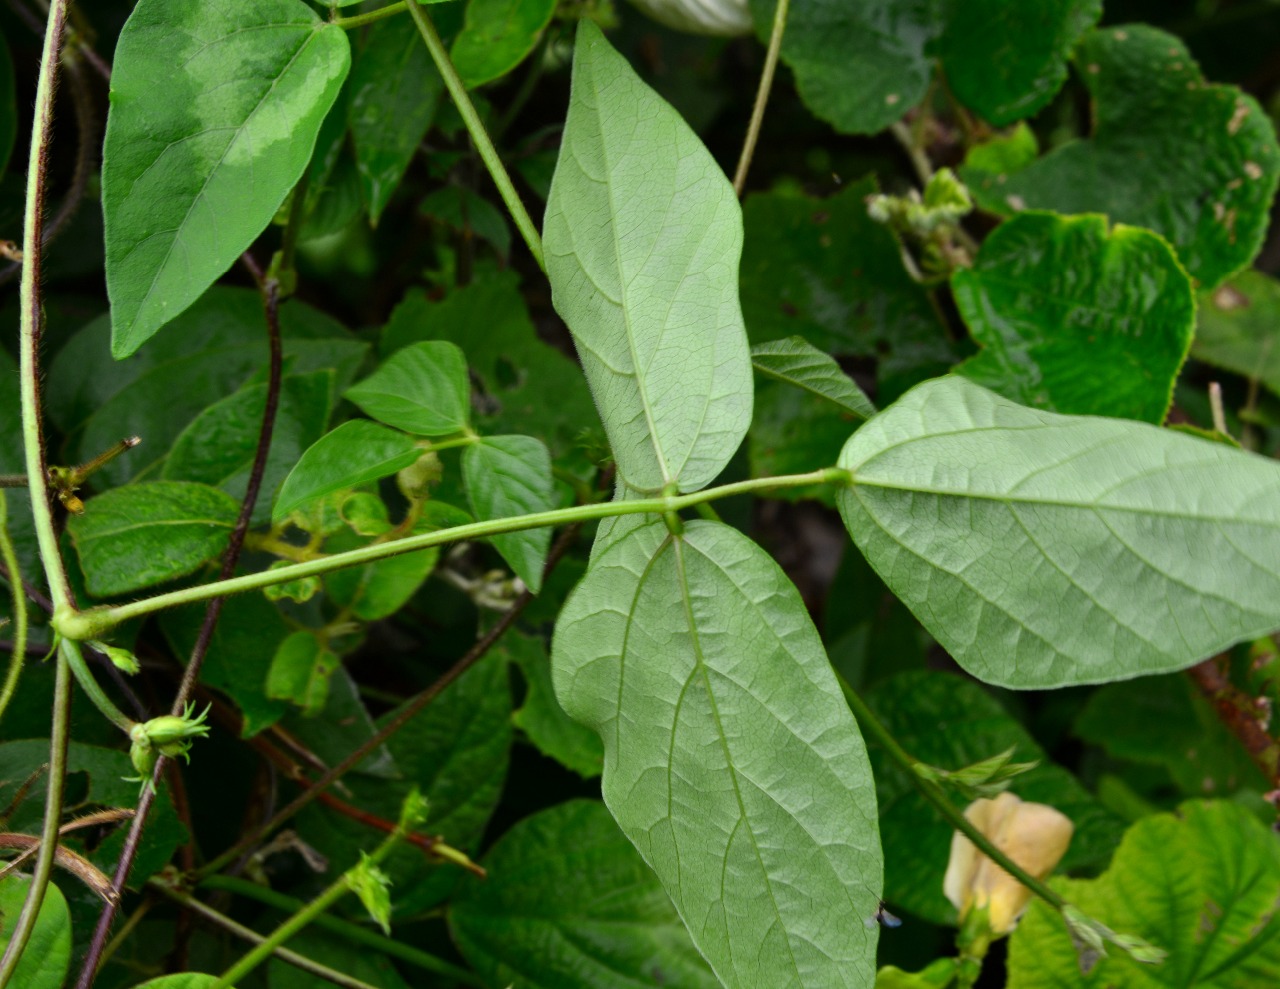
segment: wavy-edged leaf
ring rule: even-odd
[[[690,940],[660,883],[622,834],[601,803],[575,799],[521,820],[494,845],[482,862],[491,876],[486,883],[469,883],[455,899],[449,911],[450,929],[462,953],[492,986],[519,985],[528,989],[632,989],[663,984],[687,989],[717,989],[720,985]]]
[[[863,419],[871,417],[877,410],[862,390],[840,367],[830,355],[808,343],[803,337],[794,336],[756,345],[751,348],[752,361],[757,372],[795,386],[830,401],[849,413]]]
[[[12,975],[12,985],[19,989],[61,989],[69,967],[72,945],[72,923],[67,903],[59,887],[51,881],[48,885],[29,940]],[[7,947],[32,882],[31,877],[21,874],[12,874],[0,881],[0,946]]]
[[[346,76],[351,56],[344,29],[324,21],[301,0],[275,0],[211,5],[200,0],[139,0],[123,29],[115,50],[102,172],[107,284],[112,306],[112,354],[118,359],[130,355],[158,329],[193,303],[263,231],[308,165],[319,128]]]
[[[622,477],[634,489],[651,492],[674,482],[681,491],[697,490],[716,478],[740,444],[751,419],[752,391],[750,358],[737,294],[743,223],[735,194],[716,162],[674,109],[644,85],[591,21],[580,21],[574,58],[571,102],[546,214],[544,239],[554,304],[571,330]]]
[[[1013,760],[1039,762],[1038,766],[1014,778],[1009,789],[1025,800],[1051,805],[1072,819],[1076,829],[1061,868],[1066,870],[1105,864],[1124,829],[1121,821],[1103,808],[1068,770],[1052,762],[1028,731],[1003,708],[998,700],[972,681],[937,670],[916,670],[894,675],[877,683],[864,698],[897,741],[917,760],[945,769],[958,769],[1014,748]],[[885,857],[885,900],[932,923],[955,924],[956,910],[944,896],[940,878],[946,871],[954,830],[925,799],[910,776],[885,755],[882,747],[871,745],[870,754],[876,782]],[[961,809],[966,802],[952,791],[949,795]]]
[[[78,553],[89,593],[96,597],[113,597],[188,575],[225,551],[241,505],[218,488],[191,482],[159,481],[116,488],[88,500],[84,514],[71,516],[67,525]]]
[[[725,525],[695,520],[674,537],[660,521],[631,531],[598,556],[562,610],[553,644],[553,679],[566,712],[599,732],[606,749],[602,793],[619,824],[662,881],[697,945],[727,987],[869,986],[873,981],[877,926],[864,924],[877,910],[882,868],[871,775],[863,743],[798,593],[776,564],[748,538]]]
[[[1245,807],[1224,801],[1184,803],[1175,814],[1160,814],[1140,820],[1126,834],[1107,872],[1096,880],[1057,880],[1052,885],[1072,904],[1117,932],[1137,936],[1170,953],[1159,965],[1143,965],[1113,947],[1087,976],[1080,971],[1079,955],[1057,912],[1036,901],[1010,938],[1008,989],[1038,989],[1128,987],[1135,989],[1252,989],[1280,982],[1280,916],[1275,905],[1280,884],[1280,842]]]
[[[483,521],[550,510],[555,507],[555,493],[551,470],[551,457],[544,443],[533,437],[512,435],[485,437],[469,445],[463,453],[462,465],[469,500],[477,519]],[[537,593],[541,589],[543,569],[550,544],[551,530],[544,527],[492,536],[493,545],[532,592]]]
[[[1191,352],[1197,359],[1259,381],[1275,394],[1280,395],[1280,305],[1280,280],[1258,271],[1245,271],[1210,292],[1201,293],[1198,327]]]
[[[1124,25],[1095,30],[1081,44],[1074,59],[1096,108],[1093,136],[1066,144],[984,191],[980,185],[972,189],[982,206],[1004,214],[1028,207],[1071,213],[1104,212],[1111,220],[1149,228],[1169,239],[1190,274],[1210,288],[1249,263],[1260,249],[1280,175],[1280,150],[1273,125],[1254,98],[1232,86],[1207,84],[1182,40],[1147,25]]]
[[[951,280],[955,301],[975,340],[984,348],[958,368],[959,373],[1019,403],[1064,413],[1104,415],[1162,423],[1171,403],[1173,387],[1187,353],[1195,327],[1195,303],[1191,283],[1170,246],[1154,232],[1118,224],[1108,232],[1106,217],[1095,215],[1072,217],[1028,212],[1006,221],[985,240],[972,268],[958,269]]]
[[[358,486],[390,475],[414,463],[423,452],[414,438],[367,420],[351,420],[329,432],[307,450],[284,481],[273,509],[272,519],[278,522],[309,502],[337,491]]]
[[[347,390],[344,396],[357,405],[369,416],[397,429],[423,436],[443,436],[466,429],[469,419],[470,393],[465,356],[457,346],[445,341],[434,340],[412,344],[399,350],[385,361],[369,376]]]
[[[961,665],[986,682],[1024,689],[1102,682],[1183,668],[1236,642],[1280,627],[1280,466],[1271,460],[1146,424],[1104,418],[1064,416],[1018,406],[958,376],[921,384],[854,434],[838,461],[855,479],[836,499],[849,531],[876,571]]]

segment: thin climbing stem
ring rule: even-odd
[[[40,281],[42,266],[44,200],[53,123],[53,107],[68,0],[50,0],[37,85],[28,166],[23,238],[23,263],[20,293],[20,390],[25,467],[38,546],[55,610],[71,608],[74,599],[61,558],[47,489],[41,415],[38,357],[43,315]],[[59,839],[69,730],[70,678],[66,661],[60,654],[56,661],[49,764],[41,845],[34,864],[32,881],[0,961],[0,989],[8,985],[34,929],[50,879]],[[9,570],[16,584],[21,578]]]
[[[121,605],[101,606],[71,615],[55,625],[61,634],[78,639],[100,638],[122,621],[198,601],[265,588],[430,547],[530,529],[566,525],[622,515],[647,514],[661,515],[695,507],[702,503],[746,493],[819,484],[849,485],[853,476],[841,468],[828,468],[801,474],[751,479],[687,494],[574,506],[567,508],[466,524],[407,537],[393,542],[377,543],[318,559],[161,594]]]
[[[72,640],[64,639],[59,643],[58,652],[64,657],[81,689],[101,713],[127,735],[135,725],[135,721],[123,713],[101,688],[85,660],[81,648],[81,644]]]
[[[409,6],[408,0],[398,0],[398,1],[382,8],[356,15],[332,18],[332,22],[338,26],[350,30],[404,12]]]
[[[733,184],[736,193],[740,199],[744,191],[746,179],[758,140],[775,73],[789,8],[789,0],[777,0],[768,48],[745,140],[735,172]]]
[[[1067,905],[1067,901],[1043,882],[1028,873],[999,849],[952,803],[938,783],[925,778],[917,771],[918,761],[907,753],[861,698],[842,677],[837,676],[846,700],[863,730],[872,735],[896,764],[907,773],[912,782],[921,793],[955,829],[965,835],[979,850],[1033,893],[1058,911]]]
[[[478,151],[517,227],[539,267],[545,271],[544,255],[540,235],[518,195],[504,166],[439,36],[429,16],[417,0],[410,0],[407,7],[434,61]]]
[[[0,720],[11,701],[23,669],[26,655],[28,632],[27,600],[15,551],[8,529],[7,504],[4,494],[0,490],[0,558],[4,563],[10,586],[12,603],[14,636],[9,665],[3,685],[0,689]]]

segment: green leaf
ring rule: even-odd
[[[503,789],[512,741],[510,680],[505,663],[489,656],[468,670],[388,740],[387,746],[401,772],[401,780],[372,779],[359,774],[346,777],[350,802],[387,820],[396,820],[407,793],[416,786],[431,804],[431,832],[442,834],[452,846],[474,853]],[[405,919],[432,908],[451,893],[463,873],[455,866],[433,862],[413,846],[395,850],[382,864],[392,880],[393,918]],[[370,844],[370,829],[331,810],[313,807],[298,817],[301,836],[339,868],[353,861],[353,849]],[[377,720],[380,727],[399,712],[393,710]]]
[[[576,442],[584,425],[597,419],[588,388],[576,363],[540,339],[528,313],[516,273],[509,270],[476,281],[449,294],[441,302],[430,302],[422,291],[412,290],[395,310],[382,335],[379,350],[385,357],[418,340],[441,339],[463,346],[474,374],[478,392],[483,391],[476,415],[487,432],[516,432],[538,435],[559,455]],[[476,326],[484,327],[484,334],[475,333]]]
[[[462,466],[469,500],[477,520],[484,521],[551,510],[556,504],[549,451],[541,441],[527,436],[497,436],[484,438],[468,446],[463,453]],[[550,543],[551,529],[544,527],[492,536],[494,546],[531,591],[536,593],[541,589],[542,573]]]
[[[502,77],[522,62],[533,49],[556,9],[556,0],[468,0],[464,26],[451,47],[453,63],[467,88],[473,88]]]
[[[827,200],[782,191],[750,195],[743,206],[746,234],[742,266],[742,303],[751,339],[758,344],[800,334],[817,348],[839,356],[878,357],[881,400],[892,398],[923,375],[941,373],[954,362],[951,347],[922,286],[915,283],[903,267],[899,246],[890,230],[868,218],[865,198],[878,190],[873,176],[850,184]]]
[[[878,909],[881,863],[870,771],[862,741],[798,593],[775,563],[753,541],[724,525],[694,520],[676,537],[660,522],[630,531],[598,556],[562,610],[553,645],[553,678],[564,710],[599,733],[606,749],[602,793],[619,824],[658,875],[697,944],[726,987],[866,986],[873,978],[877,930],[864,924]]]
[[[218,487],[238,500],[243,498],[255,458],[267,395],[267,384],[252,384],[208,407],[177,437],[161,472],[162,479],[194,481]],[[291,468],[323,434],[333,406],[334,371],[327,370],[283,377],[269,451],[253,521],[268,522],[272,497]]]
[[[144,443],[96,473],[93,482],[112,487],[155,472],[181,432],[205,409],[244,386],[256,372],[264,375],[269,360],[261,296],[254,290],[216,286],[176,319],[168,332],[152,339],[127,362],[109,360],[109,316],[94,320],[75,334],[59,352],[50,369],[46,394],[52,419],[71,439],[68,445],[70,462],[85,462],[127,435],[140,434]],[[339,392],[350,383],[369,348],[331,318],[293,299],[279,307],[284,361],[293,375],[333,368]]]
[[[465,356],[455,344],[442,341],[429,341],[411,345],[398,351],[386,360],[368,377],[346,391],[345,396],[372,418],[406,432],[427,436],[444,436],[467,429],[469,414],[469,387]]]
[[[244,719],[241,731],[242,738],[250,738],[278,721],[287,710],[287,705],[268,697],[265,690],[268,671],[278,647],[291,632],[277,608],[260,595],[247,594],[229,597],[224,604],[201,670],[201,682],[206,686],[223,692],[236,704]],[[205,605],[197,604],[161,612],[158,617],[161,629],[176,655],[184,658],[192,654]]]
[[[1066,79],[1066,59],[1083,32],[1099,19],[1101,0],[1025,0],[1014,5],[1000,0],[967,0],[962,4],[931,0],[875,0],[852,5],[842,0],[793,0],[780,54],[795,74],[798,91],[811,111],[843,133],[875,134],[895,122],[924,99],[937,61],[945,71],[947,83],[960,100],[998,126],[1026,117],[1047,104]],[[773,10],[772,0],[750,0],[758,33],[767,38]]]
[[[688,989],[717,989],[720,985],[694,947],[660,883],[598,802],[577,799],[542,811],[517,823],[497,842],[482,861],[491,879],[466,885],[449,910],[450,931],[461,952],[490,986],[520,985],[524,989],[594,989],[670,985]]]
[[[161,481],[115,488],[87,501],[84,514],[70,516],[68,524],[86,579],[86,588],[93,597],[114,597],[191,574],[203,564],[217,557],[225,550],[241,506],[222,490],[192,482]]]
[[[1096,108],[1093,136],[1063,145],[984,193],[980,186],[972,190],[985,208],[1004,213],[1030,207],[1069,213],[1104,212],[1114,222],[1150,228],[1170,240],[1189,273],[1209,288],[1249,263],[1260,249],[1280,174],[1280,152],[1272,124],[1254,99],[1232,86],[1207,84],[1180,38],[1141,24],[1095,30],[1081,45],[1075,59]]]
[[[129,356],[158,329],[193,303],[263,231],[308,165],[318,130],[346,75],[351,57],[344,30],[323,21],[300,0],[269,0],[211,8],[200,0],[140,0],[121,32],[114,56],[102,175],[108,293],[112,303],[112,353],[117,359]]]
[[[273,509],[272,520],[279,522],[307,503],[341,490],[356,487],[390,475],[414,463],[422,451],[412,437],[366,420],[351,420],[326,434],[305,452],[284,481]]]
[[[134,989],[210,989],[217,984],[219,980],[217,976],[193,972],[186,972],[157,977],[137,985]]]
[[[305,716],[314,716],[323,710],[328,697],[330,676],[340,664],[339,658],[327,648],[316,635],[308,631],[298,631],[291,634],[281,642],[272,659],[267,675],[265,692],[268,698],[287,701],[302,709]]]
[[[408,601],[435,567],[440,553],[439,546],[390,557],[359,567],[351,567],[329,572],[324,577],[326,591],[336,605],[352,609],[353,614],[367,621],[374,621],[395,613]],[[426,516],[413,527],[413,534],[428,532],[463,521],[451,514],[440,518],[441,503],[429,502],[425,505]],[[325,552],[341,552],[367,544],[368,540],[358,538],[354,533],[347,531],[336,534],[325,543]]]
[[[568,717],[555,696],[548,653],[541,639],[526,636],[513,629],[504,635],[498,647],[519,669],[526,685],[526,692],[522,706],[513,713],[513,722],[538,750],[586,779],[599,777],[603,762],[603,750],[598,734]]]
[[[803,337],[793,337],[758,344],[751,349],[752,361],[756,371],[767,376],[790,384],[830,401],[845,411],[865,420],[875,414],[875,407],[865,394],[841,368],[831,356],[808,343]]]
[[[289,948],[308,958],[348,975],[378,989],[414,989],[399,973],[390,957],[366,947],[310,926],[290,938],[288,944]],[[267,965],[269,989],[327,989],[332,984],[276,958],[272,958]]]
[[[1058,989],[1065,986],[1095,989],[1111,986],[1192,989],[1242,989],[1275,984],[1280,978],[1280,918],[1275,909],[1276,890],[1280,887],[1280,848],[1273,834],[1244,808],[1228,802],[1188,802],[1175,813],[1144,818],[1128,830],[1109,870],[1096,880],[1055,881],[1052,886],[1086,914],[1122,934],[1135,935],[1170,952],[1160,965],[1142,965],[1113,947],[1088,975],[1081,974],[1077,951],[1056,912],[1036,901],[1011,938],[1009,956],[1009,989]]]
[[[957,958],[945,957],[937,959],[919,972],[906,972],[894,966],[884,966],[877,972],[875,989],[947,989],[954,984],[959,962]]]
[[[377,729],[360,695],[360,689],[345,666],[336,661],[328,677],[328,694],[321,712],[313,718],[292,709],[285,714],[282,727],[325,764],[332,765],[342,760],[357,747],[369,741]],[[354,772],[368,776],[399,780],[402,775],[393,755],[385,744],[379,744],[356,765]]]
[[[923,384],[857,431],[841,455],[840,465],[854,473],[854,484],[836,497],[847,528],[876,571],[959,663],[981,680],[1022,689],[1102,682],[1183,668],[1240,640],[1254,638],[1280,626],[1280,578],[1273,561],[1280,558],[1280,467],[1267,459],[1147,424],[1089,417],[1068,417],[1018,406],[959,377],[948,377]]]
[[[0,38],[0,176],[7,168],[14,145],[18,121],[14,69],[8,45]]]
[[[48,886],[30,938],[11,978],[14,989],[61,989],[69,968],[72,943],[71,917],[66,901],[57,885],[51,882]],[[7,947],[32,881],[27,875],[11,874],[0,882],[0,947]]]
[[[544,225],[547,270],[556,308],[571,329],[622,478],[633,490],[655,491],[672,482],[682,491],[698,490],[718,475],[737,448],[750,423],[752,388],[749,356],[738,299],[738,262],[741,251],[741,215],[733,189],[712,157],[676,112],[638,79],[626,61],[611,48],[593,22],[579,22],[573,69],[571,102]]]
[[[505,259],[510,256],[511,232],[503,213],[491,202],[465,186],[451,184],[439,189],[423,198],[419,204],[419,211],[424,215],[440,221],[469,239],[473,235],[487,240],[494,248],[499,256]]]
[[[917,760],[946,769],[959,769],[1012,748],[1017,761],[1036,761],[1040,764],[1015,778],[1010,789],[1022,799],[1056,807],[1073,821],[1076,830],[1062,867],[1066,870],[1105,864],[1121,835],[1122,822],[1103,808],[1069,771],[1053,763],[1027,730],[1007,712],[995,698],[973,682],[936,670],[917,670],[895,675],[879,682],[864,695],[867,703],[902,746]],[[920,793],[912,779],[876,745],[869,748],[877,791],[885,860],[885,899],[893,905],[934,923],[955,924],[956,911],[943,894],[942,878],[946,870],[954,830]],[[953,803],[962,808],[969,800],[952,792]]]
[[[1195,325],[1195,302],[1190,282],[1169,245],[1151,231],[1119,225],[1108,233],[1105,216],[1063,217],[1046,213],[1024,213],[1002,224],[984,241],[973,268],[956,270],[951,282],[956,304],[982,351],[959,367],[961,374],[1021,404],[1069,414],[1096,414],[1162,423],[1170,406],[1174,384],[1189,348]]]
[[[1247,271],[1241,273],[1211,292],[1200,293],[1199,322],[1192,349],[1193,356],[1200,360],[1259,381],[1275,394],[1280,394],[1280,352],[1275,348],[1277,328],[1280,324],[1280,281],[1257,271]]]
[[[390,924],[391,910],[390,890],[391,882],[390,877],[371,860],[362,850],[360,862],[348,871],[345,878],[348,884],[356,894],[370,916],[382,928],[384,935],[391,936]]]
[[[347,88],[350,93],[348,116],[362,194],[368,206],[371,221],[375,226],[433,121],[444,83],[417,31],[409,28],[400,17],[370,24],[363,45],[355,55]]]

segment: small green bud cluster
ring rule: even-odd
[[[131,743],[130,758],[144,785],[149,782],[159,756],[187,758],[193,739],[208,735],[209,729],[205,722],[209,708],[193,717],[193,706],[189,703],[181,716],[162,716],[135,725],[130,732]]]

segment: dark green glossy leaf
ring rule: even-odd
[[[1053,887],[1084,913],[1120,933],[1138,936],[1170,953],[1160,965],[1143,965],[1113,947],[1088,975],[1081,974],[1077,952],[1057,912],[1036,901],[1011,938],[1009,957],[1009,989],[1039,989],[1124,987],[1196,989],[1248,989],[1275,984],[1280,978],[1280,915],[1276,911],[1276,891],[1280,886],[1280,845],[1273,834],[1243,807],[1227,802],[1192,802],[1181,805],[1177,814],[1162,814],[1142,819],[1127,832],[1108,871],[1096,880],[1056,880]]]
[[[795,74],[800,95],[809,109],[843,133],[875,134],[895,122],[924,98],[938,61],[955,96],[994,124],[1002,125],[1031,115],[1051,100],[1066,78],[1066,61],[1081,34],[1099,19],[1101,0],[1026,0],[1013,5],[1002,0],[877,0],[854,4],[838,0],[794,0],[790,7],[781,56]],[[759,34],[767,37],[773,9],[772,0],[750,0]]]
[[[346,667],[336,662],[328,678],[328,694],[321,714],[312,718],[291,709],[284,715],[282,727],[327,765],[338,763],[359,746],[367,742],[376,731],[376,726],[360,694],[360,689]],[[402,774],[389,748],[384,743],[378,745],[356,765],[354,773],[398,781]]]
[[[465,357],[459,347],[444,341],[429,341],[411,345],[399,350],[381,364],[374,373],[346,391],[345,397],[356,404],[369,416],[397,429],[423,436],[443,436],[467,429],[469,414],[469,387]]]
[[[1247,786],[1263,793],[1269,786],[1237,738],[1224,725],[1211,704],[1200,694],[1186,676],[1168,675],[1108,685],[1092,693],[1074,723],[1074,733],[1083,740],[1099,746],[1114,758],[1163,765],[1185,796],[1227,795]]]
[[[440,303],[429,302],[423,293],[412,290],[395,310],[382,335],[380,351],[385,357],[418,340],[447,339],[463,348],[483,394],[476,415],[487,431],[537,434],[559,455],[576,441],[585,424],[596,421],[597,416],[581,372],[574,361],[540,339],[529,316],[516,273],[508,270],[453,291]],[[475,332],[477,326],[486,328],[482,335]]]
[[[843,356],[878,357],[881,390],[892,397],[921,377],[941,372],[953,362],[952,350],[924,291],[905,271],[897,242],[886,228],[867,217],[865,198],[877,190],[873,177],[850,184],[833,198],[821,199],[784,192],[751,195],[743,206],[746,232],[741,281],[742,303],[751,339],[758,344],[799,334],[820,350]]]
[[[635,989],[666,984],[687,989],[717,989],[720,985],[694,947],[661,885],[598,801],[575,800],[543,811],[519,822],[499,840],[482,861],[492,878],[484,883],[470,884],[454,902],[449,914],[451,932],[462,953],[492,987],[518,984],[526,989]]]
[[[472,667],[387,742],[403,778],[396,780],[380,780],[361,775],[347,776],[351,803],[393,821],[410,787],[417,786],[430,805],[429,832],[441,834],[453,846],[473,853],[503,790],[512,740],[510,683],[506,664],[492,656]],[[383,865],[391,877],[394,918],[412,917],[440,903],[459,882],[476,882],[452,865],[430,861],[418,848],[407,847],[395,852]],[[355,849],[370,847],[379,839],[376,832],[324,808],[307,810],[299,819],[302,837],[330,858],[331,869],[340,870],[356,861]],[[380,726],[396,714],[394,710],[378,720]]]
[[[1251,639],[1280,626],[1280,464],[1251,454],[1147,424],[1092,417],[1071,417],[1020,407],[960,377],[949,377],[922,384],[856,432],[839,462],[854,474],[854,484],[836,497],[847,528],[876,571],[963,667],[987,682],[1025,689],[1102,682],[1185,668],[1241,639]]]
[[[51,882],[47,887],[41,907],[26,947],[11,977],[14,989],[60,989],[69,969],[72,943],[71,917],[66,901],[57,884]],[[31,878],[21,874],[12,874],[0,881],[0,945],[7,947],[14,927],[31,886]]]
[[[1275,394],[1280,394],[1280,349],[1275,346],[1280,328],[1280,281],[1255,270],[1241,273],[1215,290],[1200,294],[1199,323],[1192,349],[1193,357],[1259,381]]]
[[[387,955],[312,927],[303,930],[289,940],[288,947],[303,956],[356,979],[365,985],[383,989],[414,989],[398,972],[394,963]],[[327,989],[333,984],[273,957],[267,965],[269,989]]]
[[[302,709],[305,715],[314,715],[323,710],[328,697],[330,678],[340,662],[339,658],[327,648],[316,635],[308,631],[298,631],[291,634],[281,642],[272,658],[266,681],[266,696],[271,699],[287,701]]]
[[[795,386],[830,401],[845,411],[863,420],[875,414],[875,408],[865,394],[841,368],[831,356],[808,343],[803,337],[795,336],[755,345],[751,351],[753,364],[757,372]]]
[[[555,306],[572,331],[622,478],[635,490],[652,491],[673,483],[682,491],[697,490],[714,480],[734,453],[750,423],[752,388],[750,362],[738,298],[737,264],[741,250],[741,215],[735,194],[719,166],[674,109],[643,84],[592,22],[579,22],[573,70],[571,102],[544,225],[546,261]]]
[[[215,287],[173,322],[170,332],[155,337],[126,362],[111,361],[108,348],[109,320],[105,316],[88,324],[67,342],[51,365],[46,393],[53,422],[69,437],[67,460],[82,463],[128,435],[141,435],[142,445],[113,461],[94,476],[92,484],[120,485],[156,470],[180,433],[205,409],[241,388],[255,373],[265,375],[268,356],[262,301],[258,292],[241,288]],[[368,349],[333,319],[293,299],[280,307],[282,347],[288,371],[296,374],[329,368],[335,370],[337,390],[348,386]]]
[[[161,976],[138,984],[136,989],[210,989],[217,984],[219,980],[217,976],[193,972],[181,973]]]
[[[140,0],[121,33],[114,55],[102,177],[108,290],[112,303],[112,354],[127,357],[159,329],[193,303],[261,233],[307,167],[320,126],[347,73],[350,55],[344,30],[320,19],[302,0],[269,0],[211,8],[198,0]]]
[[[1015,762],[1038,761],[1040,765],[1014,779],[1009,789],[1023,799],[1053,806],[1072,819],[1076,830],[1062,866],[1064,870],[1105,864],[1122,832],[1122,822],[1100,806],[1069,771],[1053,763],[1028,732],[991,695],[972,682],[937,670],[909,671],[878,682],[866,695],[867,703],[902,746],[917,760],[945,769],[959,769],[1012,748]],[[943,895],[942,880],[949,858],[953,829],[926,801],[910,778],[875,744],[869,749],[877,787],[885,860],[885,898],[893,905],[934,923],[955,924],[955,909]],[[953,794],[955,805],[962,808],[967,801]]]
[[[488,241],[494,248],[499,256],[505,259],[510,256],[511,233],[503,212],[490,201],[463,186],[449,185],[426,196],[419,204],[419,209],[422,214],[440,221],[469,238],[473,235]]]
[[[305,504],[337,491],[362,485],[390,475],[414,463],[422,453],[415,438],[366,420],[352,420],[329,432],[307,450],[284,481],[273,509],[273,520],[280,521]]]
[[[240,737],[249,738],[278,721],[287,710],[287,705],[267,697],[265,688],[268,670],[277,648],[290,632],[277,607],[259,594],[230,596],[225,602],[201,670],[201,683],[225,693],[238,707],[244,719]],[[160,626],[175,654],[184,659],[191,655],[202,620],[204,605],[192,605],[159,613]]]
[[[193,481],[219,487],[238,500],[243,498],[256,453],[267,394],[267,384],[252,384],[205,409],[179,436],[164,463],[162,479]],[[327,370],[283,377],[268,457],[253,518],[255,522],[267,522],[274,493],[294,464],[325,432],[333,403],[334,371]]]
[[[1280,156],[1273,125],[1254,99],[1232,86],[1207,84],[1181,40],[1144,24],[1095,30],[1081,45],[1075,59],[1095,107],[1094,133],[1090,139],[1068,143],[986,191],[973,189],[983,207],[1005,213],[1029,207],[1069,213],[1105,212],[1113,222],[1147,227],[1169,239],[1190,274],[1209,288],[1248,264],[1260,249],[1280,171]]]
[[[727,987],[867,986],[873,979],[877,925],[865,926],[878,904],[881,863],[870,770],[863,745],[798,593],[775,563],[748,538],[722,524],[693,520],[675,537],[659,522],[632,530],[600,552],[560,614],[553,646],[553,678],[564,710],[600,733],[605,749],[603,796],[624,831],[661,879],[696,943]]]
[[[598,777],[602,769],[603,751],[598,734],[568,717],[555,696],[547,651],[541,639],[525,636],[514,630],[502,637],[499,648],[519,669],[526,685],[526,692],[522,706],[513,713],[513,722],[539,751],[587,779]]]
[[[550,510],[555,507],[555,493],[551,471],[551,459],[546,447],[540,440],[526,436],[496,436],[484,438],[468,446],[463,453],[462,465],[469,500],[477,520],[483,521]],[[535,594],[541,589],[543,569],[550,544],[551,529],[544,527],[494,536],[491,541],[514,571]]]
[[[556,9],[556,0],[468,0],[465,22],[450,51],[457,71],[468,88],[473,88],[501,77],[517,66],[533,49]]]
[[[68,523],[85,576],[87,590],[95,597],[114,597],[191,574],[206,562],[219,556],[226,548],[241,506],[225,492],[209,486],[188,482],[160,481],[113,489],[88,501],[84,514],[71,516]]]
[[[371,25],[353,63],[348,88],[350,93],[348,115],[360,185],[372,221],[375,225],[432,123],[444,85],[418,32],[402,18],[391,18]]]
[[[1070,217],[1026,212],[1002,224],[984,242],[972,268],[956,270],[951,282],[956,304],[982,351],[959,367],[959,373],[1023,405],[1071,414],[1095,414],[1162,423],[1171,403],[1173,387],[1188,350],[1195,326],[1195,302],[1190,281],[1167,243],[1148,230],[1118,225],[1108,233],[1105,216]]]

